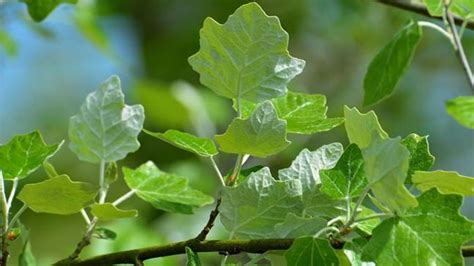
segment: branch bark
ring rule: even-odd
[[[401,9],[408,11],[426,16],[432,18],[439,19],[443,19],[440,17],[432,17],[429,13],[425,6],[418,4],[412,3],[408,1],[402,0],[375,0],[378,2],[382,4],[388,5]],[[455,23],[458,25],[462,25],[464,21],[463,19],[457,16],[453,17]],[[472,30],[474,30],[474,22],[470,21],[466,23],[466,28],[468,28]]]
[[[199,242],[194,239],[191,239],[186,241],[178,242],[162,246],[158,246],[111,253],[94,257],[80,261],[76,261],[68,262],[68,265],[85,265],[89,266],[102,265],[109,265],[123,263],[133,264],[137,261],[143,261],[154,258],[163,257],[181,254],[185,254],[185,247],[189,247],[196,252],[218,252],[230,254],[237,254],[241,252],[258,253],[263,253],[270,250],[288,250],[295,239],[269,239],[247,240],[211,240]],[[463,257],[474,257],[474,246],[466,246],[462,247]],[[54,265],[61,265],[59,262]]]

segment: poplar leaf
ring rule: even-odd
[[[60,148],[63,142],[51,145],[46,145],[39,131],[35,131],[28,134],[15,136],[6,144],[0,146],[0,168],[3,172],[4,178],[8,180],[14,179],[16,177],[20,179],[24,178],[39,168],[44,162],[55,154]]]
[[[137,210],[122,210],[110,203],[106,203],[100,204],[96,203],[92,205],[91,206],[91,213],[100,220],[112,220],[116,219],[127,218],[136,217],[138,214]]]
[[[143,131],[150,135],[166,142],[174,146],[182,149],[196,154],[200,156],[206,157],[210,157],[215,155],[218,153],[214,143],[211,139],[204,138],[200,138],[188,133],[177,131],[179,130],[168,130],[163,133],[156,133],[146,130]]]
[[[308,237],[302,237],[295,240],[289,249],[285,252],[285,256],[288,266],[297,266],[320,265],[339,265],[339,261],[337,256],[334,250],[327,239]]]
[[[187,255],[187,259],[186,266],[200,266],[202,265],[200,260],[198,254],[194,252],[191,248],[187,247],[185,247],[186,255]]]
[[[302,236],[307,236],[315,234],[322,229],[327,226],[327,221],[320,217],[309,217],[311,218],[297,216],[293,213],[289,213],[286,217],[284,221],[275,225],[275,233],[276,237],[281,238],[296,238]]]
[[[457,122],[464,126],[468,128],[474,129],[474,96],[461,96],[450,100],[446,102],[446,106],[448,114],[454,118]]]
[[[128,153],[136,151],[140,145],[137,139],[138,135],[142,129],[144,120],[144,108],[140,105],[127,106],[124,102],[124,96],[121,89],[120,80],[117,76],[111,76],[95,91],[89,94],[80,109],[79,113],[71,118],[69,125],[70,148],[81,160],[93,163],[106,162],[113,162],[125,158]]]
[[[78,0],[20,0],[23,2],[27,5],[28,11],[28,12],[34,21],[39,22],[40,22],[46,18],[58,5],[65,3],[72,4],[76,4]]]
[[[403,139],[401,143],[407,148],[410,153],[409,160],[409,167],[408,171],[407,180],[404,182],[410,184],[412,183],[411,178],[415,171],[426,171],[430,169],[434,164],[435,158],[430,152],[429,147],[427,136],[421,137],[413,133]]]
[[[188,59],[193,69],[200,74],[200,82],[219,95],[233,99],[244,99],[255,103],[286,94],[287,85],[294,77],[302,72],[305,64],[304,60],[299,59],[289,56],[288,45],[289,36],[282,28],[278,18],[274,16],[267,16],[260,6],[253,2],[241,6],[228,19],[224,24],[220,24],[210,17],[206,18],[203,27],[200,31],[200,50]]]
[[[413,183],[416,187],[422,191],[426,191],[432,188],[437,188],[441,193],[446,194],[459,194],[465,196],[474,196],[474,177],[463,176],[456,172],[452,171],[445,171],[439,170],[437,171],[428,172],[424,171],[417,171],[413,176]]]

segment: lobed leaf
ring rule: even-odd
[[[297,238],[303,236],[311,236],[316,234],[320,230],[326,227],[327,221],[320,217],[311,217],[309,218],[297,216],[296,214],[292,213],[288,213],[284,221],[281,223],[276,224],[274,228],[275,232],[275,237],[282,238]]]
[[[0,146],[0,170],[2,170],[5,179],[10,180],[17,178],[21,179],[26,177],[40,167],[45,161],[53,156],[60,148],[63,142],[51,145],[46,145],[41,135],[37,130],[28,134],[22,135],[18,135],[13,138],[6,144]]]
[[[257,157],[266,157],[279,152],[286,148],[290,143],[286,138],[286,121],[282,120],[277,117],[276,111],[273,105],[270,101],[265,101],[257,106],[249,118],[245,119],[237,118],[233,120],[224,134],[216,135],[215,138],[223,152],[239,154],[248,154]]]
[[[172,145],[182,149],[196,154],[200,156],[206,157],[210,157],[215,155],[218,153],[213,141],[210,139],[204,138],[200,138],[188,133],[177,131],[179,130],[168,130],[163,133],[156,133],[146,130],[143,131],[150,135],[166,142]]]
[[[449,7],[450,12],[463,18],[473,20],[474,4],[474,0],[451,0]],[[439,17],[443,16],[444,10],[444,0],[423,0],[427,8],[430,15],[435,17]]]
[[[138,135],[142,129],[144,120],[144,111],[142,105],[137,105],[129,106],[124,104],[124,96],[121,89],[120,80],[117,76],[111,76],[95,91],[89,94],[81,107],[80,111],[76,116],[71,117],[69,125],[70,148],[81,160],[93,163],[106,162],[113,162],[123,159],[128,153],[136,151],[140,145],[137,139]]]
[[[430,153],[428,141],[426,136],[421,137],[413,133],[403,139],[401,143],[407,148],[410,153],[409,160],[409,167],[408,171],[407,180],[404,182],[410,184],[412,183],[411,178],[415,171],[426,171],[430,169],[433,165],[436,158]]]
[[[136,210],[122,210],[110,203],[104,203],[102,204],[96,203],[92,205],[91,206],[91,213],[100,220],[110,220],[126,218],[137,217],[138,215],[138,211]]]
[[[81,182],[74,182],[66,175],[61,175],[38,183],[25,185],[17,197],[21,201],[29,207],[32,211],[39,213],[47,213],[63,215],[73,214],[79,212],[88,205],[93,202],[98,190],[97,188],[87,183]]]
[[[383,130],[374,111],[363,114],[356,108],[350,108],[345,105],[344,110],[345,126],[346,130],[350,143],[356,143],[361,150],[367,147],[376,139],[383,139],[388,138],[388,134]]]
[[[339,260],[335,252],[327,239],[308,237],[302,237],[295,240],[289,249],[285,252],[285,256],[286,260],[288,266],[296,266],[319,265],[339,265]]]
[[[213,203],[213,198],[197,190],[192,189],[188,186],[188,182],[185,178],[166,173],[158,169],[153,162],[149,161],[134,170],[123,167],[124,178],[130,189],[134,190],[137,196],[153,205],[154,207],[165,211],[189,214],[193,213],[193,208],[201,207]]]
[[[219,95],[233,99],[243,99],[253,102],[259,102],[286,94],[287,85],[294,77],[302,72],[305,64],[304,60],[291,57],[288,52],[288,34],[283,30],[277,17],[273,16],[267,16],[260,6],[253,2],[240,6],[228,19],[224,24],[220,24],[211,18],[206,18],[203,27],[200,31],[200,50],[188,59],[193,69],[200,74],[200,82]]]
[[[464,126],[468,128],[474,129],[474,96],[461,96],[456,98],[455,98],[446,102],[446,106],[448,114],[452,116],[457,122]]]
[[[426,191],[432,188],[437,188],[441,193],[446,194],[459,194],[465,196],[474,196],[474,177],[463,176],[456,172],[452,171],[445,171],[439,170],[437,171],[428,172],[424,171],[417,171],[413,176],[413,183],[416,187],[422,191]]]

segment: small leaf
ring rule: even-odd
[[[231,236],[238,238],[246,238],[255,239],[275,236],[274,226],[285,221],[287,213],[291,212],[301,216],[302,208],[301,196],[302,192],[301,183],[297,180],[277,181],[272,177],[269,169],[266,167],[249,175],[246,180],[237,186],[233,187],[224,187],[222,194],[222,203],[219,208],[221,221],[225,228],[231,232]]]
[[[110,162],[112,163],[108,163],[107,166],[105,173],[105,180],[108,185],[109,185],[115,182],[118,178],[118,167],[116,162]]]
[[[213,203],[213,198],[197,190],[192,189],[188,185],[188,179],[163,172],[156,167],[153,162],[149,161],[134,170],[126,168],[123,168],[124,177],[126,182],[130,189],[135,190],[136,195],[142,199],[152,204],[155,208],[171,212],[175,212],[187,214],[191,214],[195,208]]]
[[[434,188],[418,197],[419,206],[411,209],[399,217],[390,218],[385,220],[374,230],[371,238],[363,250],[362,257],[363,261],[372,261],[379,265],[391,265],[395,262],[399,265],[463,265],[463,258],[460,251],[461,245],[474,237],[474,226],[473,222],[460,215],[459,212],[463,199],[460,195],[441,195]],[[409,249],[405,244],[409,242]]]
[[[187,261],[186,266],[201,266],[201,262],[197,253],[194,252],[191,248],[187,247],[185,247],[187,257]]]
[[[49,179],[39,183],[25,185],[17,197],[21,201],[27,205],[32,211],[40,213],[47,213],[65,215],[76,213],[93,202],[98,191],[97,188],[87,183],[81,182],[74,182],[66,175],[61,175],[56,177]]]
[[[14,56],[17,55],[18,49],[18,45],[16,41],[11,36],[7,31],[3,30],[0,29],[0,45],[3,46],[4,49],[6,53],[6,55],[10,56]]]
[[[266,157],[278,153],[287,147],[290,143],[286,138],[286,121],[278,119],[274,106],[270,101],[265,101],[257,106],[250,117],[246,119],[237,118],[233,120],[224,134],[215,136],[216,141],[220,144],[220,148],[223,152],[239,154],[248,154],[257,157]]]
[[[210,139],[204,138],[200,138],[188,133],[177,131],[179,130],[168,130],[164,133],[156,133],[146,130],[143,131],[150,135],[166,142],[172,145],[182,149],[196,154],[200,156],[206,157],[210,157],[215,155],[218,153],[213,141]]]
[[[21,266],[36,266],[37,264],[36,260],[32,252],[31,244],[30,242],[29,231],[23,224],[18,221],[17,222],[17,223],[21,232],[20,236],[21,241],[22,239],[22,244],[21,253],[19,254],[18,261],[19,259],[18,265]]]
[[[137,217],[138,213],[137,210],[122,210],[110,203],[106,203],[102,204],[94,203],[96,204],[91,205],[91,213],[100,220],[109,220],[126,218]]]
[[[344,108],[345,126],[346,130],[350,143],[356,143],[361,150],[367,147],[376,139],[381,139],[388,138],[388,134],[384,131],[379,123],[377,116],[374,111],[363,114],[356,108],[350,108],[346,106]]]
[[[121,89],[120,80],[117,76],[112,76],[95,91],[89,94],[81,107],[80,111],[76,116],[71,117],[69,125],[70,148],[81,160],[93,163],[98,163],[102,161],[109,162],[113,162],[125,158],[128,153],[136,151],[140,145],[137,138],[142,129],[144,120],[144,113],[142,105],[129,106],[124,104],[124,96]]]
[[[407,148],[410,153],[409,162],[409,167],[407,179],[404,183],[411,184],[411,180],[412,176],[415,171],[426,171],[430,169],[433,165],[436,158],[430,153],[428,141],[426,136],[421,137],[416,134],[411,134],[403,139],[401,143]]]
[[[474,177],[463,176],[456,172],[452,171],[445,171],[439,170],[437,171],[428,172],[422,171],[417,171],[413,176],[413,182],[416,187],[422,191],[426,191],[434,187],[438,189],[440,193],[447,194],[459,194],[465,196],[474,196]]]
[[[73,4],[77,4],[77,0],[20,0],[23,2],[27,4],[28,10],[29,13],[33,20],[37,22],[41,22],[43,20],[59,5],[63,3]]]
[[[302,237],[295,240],[289,249],[285,252],[285,256],[288,266],[297,266],[320,265],[339,265],[339,261],[337,256],[334,250],[331,246],[327,239],[316,238],[310,237]]]
[[[39,168],[46,160],[54,155],[60,148],[63,142],[51,145],[50,146],[46,145],[41,135],[37,130],[28,134],[22,135],[18,135],[13,138],[6,144],[0,146],[0,169],[3,171],[4,179],[11,180],[15,178],[24,178]]]
[[[200,74],[200,82],[211,89],[219,95],[233,99],[243,99],[253,102],[259,102],[285,94],[287,90],[287,84],[297,75],[301,73],[305,65],[305,61],[290,56],[288,52],[288,34],[283,30],[277,17],[273,16],[267,16],[257,3],[248,3],[240,7],[229,18],[226,23],[220,24],[211,18],[206,18],[204,25],[200,32],[200,51],[189,58],[189,62],[193,69]]]
[[[98,239],[110,240],[114,240],[117,238],[117,234],[113,231],[109,229],[101,227],[97,227],[94,229],[94,233],[93,236]]]
[[[451,0],[450,2],[449,9],[452,13],[461,17],[465,19],[472,19],[471,15],[473,14],[474,10],[474,1],[470,0]],[[444,8],[444,0],[423,0],[427,8],[430,15],[435,17],[439,17],[443,16]]]
[[[447,112],[459,123],[464,126],[468,128],[474,129],[474,96],[461,96],[448,101],[446,103]]]
[[[359,196],[368,184],[364,170],[364,161],[360,150],[356,144],[350,144],[346,149],[334,168],[327,170],[322,170],[320,173],[322,185],[321,190],[328,195],[335,199],[342,199],[351,198]]]
[[[399,80],[406,70],[411,62],[416,48],[421,38],[422,34],[421,29],[416,22],[410,21],[401,31],[396,34],[393,38],[375,57],[370,64],[364,79],[364,105],[371,105],[377,103],[386,98],[393,92]]]

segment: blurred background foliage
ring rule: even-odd
[[[0,1],[0,143],[5,143],[14,135],[39,129],[49,144],[67,138],[68,118],[75,113],[86,95],[112,74],[119,74],[130,103],[141,103],[146,107],[146,129],[158,131],[174,128],[209,137],[222,132],[234,115],[230,101],[218,97],[198,84],[199,77],[187,63],[187,58],[199,49],[199,30],[205,17],[210,16],[222,23],[239,6],[247,1],[222,0],[180,1],[122,0],[79,0],[77,5],[62,4],[41,23],[34,23],[27,14],[26,5],[18,1]],[[379,4],[371,0],[263,0],[257,2],[271,15],[276,15],[290,35],[289,49],[292,55],[306,60],[306,69],[290,85],[291,90],[324,94],[328,97],[329,116],[342,116],[343,105],[362,107],[362,82],[368,64],[373,57],[410,18],[427,19],[417,15]],[[412,132],[430,136],[431,151],[436,157],[435,169],[455,170],[465,175],[474,176],[474,133],[458,124],[445,112],[444,101],[470,92],[461,68],[448,41],[436,32],[424,29],[425,33],[409,70],[398,85],[396,94],[374,108],[384,128],[393,136],[405,136]],[[163,213],[138,200],[132,200],[123,205],[138,206],[141,217],[102,225],[119,233],[117,241],[95,240],[83,255],[88,255],[177,241],[196,235],[206,222],[210,208],[204,208],[191,216]],[[160,168],[187,177],[193,186],[213,195],[218,184],[210,165],[192,155],[141,133],[141,149],[118,164],[134,167],[148,160],[154,161]],[[32,247],[42,266],[64,257],[71,252],[85,229],[80,215],[58,216],[28,212],[22,220],[31,229]],[[248,165],[268,164],[275,171],[288,165],[303,147],[314,149],[326,143],[337,141],[348,144],[342,126],[334,130],[309,137],[291,135],[292,145],[281,154],[262,160],[251,160]],[[97,166],[78,161],[68,148],[64,147],[52,161],[60,173],[69,173],[73,179],[98,183]],[[474,63],[474,32],[468,30],[463,39],[468,58]],[[181,256],[146,262],[150,265],[174,265],[185,262]],[[233,156],[219,155],[218,164],[226,171],[233,165]],[[126,192],[125,184],[115,186],[109,195],[112,199]],[[471,201],[464,204],[463,211],[469,218],[474,218],[474,205]],[[216,264],[220,257],[216,255],[203,255],[206,264]],[[210,238],[225,237],[225,231],[218,225]],[[43,180],[46,174],[40,169],[28,182]],[[17,246],[12,246],[12,255],[17,256]]]

